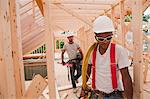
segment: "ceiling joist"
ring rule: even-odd
[[[69,9],[64,7],[63,5],[59,4],[55,4],[57,7],[65,11],[78,19],[87,24],[90,26],[92,26],[92,22],[91,22],[87,19],[79,15],[77,14],[79,13],[74,12]]]
[[[44,16],[43,4],[42,0],[35,0],[43,16]]]

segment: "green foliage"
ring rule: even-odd
[[[62,49],[64,45],[64,41],[60,41],[60,49]]]
[[[150,15],[143,15],[143,21],[145,22],[149,22],[150,16]]]
[[[46,45],[45,44],[43,45],[37,49],[32,52],[31,53],[31,54],[44,53],[46,50]]]
[[[125,22],[131,22],[132,18],[132,16],[131,15],[127,15],[125,18]]]
[[[145,22],[149,22],[150,16],[150,15],[143,15],[143,21]],[[132,18],[132,16],[131,15],[127,15],[125,18],[125,22],[131,22]]]
[[[59,40],[56,40],[56,49],[59,49],[60,48],[59,44]]]

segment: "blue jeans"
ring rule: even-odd
[[[81,76],[81,72],[82,66],[80,65],[76,65],[75,63],[71,63],[74,65],[71,67],[70,68],[70,72],[72,85],[73,88],[76,88],[76,84],[75,80],[76,80]],[[75,71],[77,71],[77,74],[75,76]]]
[[[120,97],[120,94],[114,94],[108,97],[105,96],[103,99],[123,99],[121,95]]]
[[[104,96],[101,98],[106,99],[124,99],[122,97],[122,93],[121,92],[117,92],[109,96]],[[99,99],[99,95],[96,95],[94,91],[93,93],[92,91],[91,96],[89,99]]]

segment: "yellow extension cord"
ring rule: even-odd
[[[86,80],[87,69],[89,58],[91,53],[94,49],[95,48],[97,47],[98,43],[95,42],[91,47],[90,45],[90,47],[86,53],[83,60],[82,67],[82,87],[84,91],[87,87]]]

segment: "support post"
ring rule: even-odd
[[[45,32],[46,46],[47,50],[46,51],[47,62],[48,78],[49,95],[49,97],[52,99],[56,99],[56,92],[55,79],[54,64],[54,35],[52,31],[53,24],[52,21],[53,23],[52,16],[52,7],[51,9],[52,1],[50,0],[45,0],[44,11],[44,13],[45,17],[44,15],[45,21]]]
[[[120,7],[120,20],[121,30],[121,34],[120,32],[121,36],[121,40],[120,38],[122,45],[123,46],[125,47],[125,25],[124,18],[125,20],[124,11],[125,11],[124,8],[124,1],[120,1],[119,5]]]
[[[22,52],[21,41],[21,36],[20,27],[18,16],[19,12],[17,15],[16,8],[17,10],[16,5],[17,4],[16,0],[0,0],[0,24],[1,22],[0,29],[0,99],[21,99],[22,96],[24,91],[24,83],[23,70]]]
[[[134,50],[133,59],[134,63],[137,63],[132,67],[134,67],[133,72],[134,70],[134,90],[136,98],[134,99],[143,99],[143,40],[142,25],[142,0],[133,0],[132,3],[132,25],[133,35],[134,39],[133,37]]]

